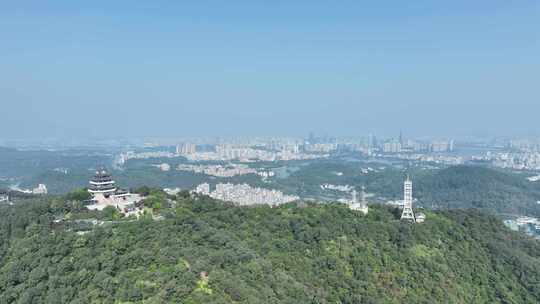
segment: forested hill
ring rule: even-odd
[[[478,208],[489,212],[540,216],[540,184],[528,182],[524,176],[502,172],[497,170],[474,166],[456,166],[418,176],[418,181],[415,185],[415,195],[429,207],[433,206],[441,208]]]
[[[73,204],[63,204],[57,199],[0,208],[0,303],[315,303],[540,303],[540,243],[506,230],[497,218],[475,212],[455,211],[427,212],[427,221],[422,224],[407,224],[396,220],[396,211],[382,206],[372,206],[368,216],[357,214],[342,205],[290,204],[277,208],[261,207],[234,207],[205,198],[179,198],[175,206],[161,212],[162,220],[145,219],[101,225],[84,235],[68,231],[68,225],[54,223],[53,219],[63,213],[72,219],[78,212]]]

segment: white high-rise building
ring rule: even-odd
[[[403,209],[401,217],[401,220],[406,220],[415,222],[415,218],[412,207],[413,200],[412,195],[413,188],[412,187],[412,182],[409,177],[408,175],[407,178],[405,182],[404,183],[404,194]]]
[[[352,191],[352,200],[349,204],[349,209],[362,212],[362,213],[367,214],[369,210],[365,197],[365,189],[366,188],[362,187],[361,197],[361,201],[359,202],[358,202],[356,189]]]
[[[196,153],[196,144],[188,143],[184,143],[182,144],[177,146],[176,149],[176,154],[179,155],[191,155]]]
[[[400,153],[402,150],[402,144],[397,141],[391,141],[383,144],[383,152],[386,153]]]

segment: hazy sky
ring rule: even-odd
[[[309,131],[338,135],[391,134],[434,135],[502,134],[540,135],[540,1],[477,0],[427,1],[316,1],[234,1],[117,1],[3,1],[0,5],[0,138],[32,137],[99,136],[306,135]]]

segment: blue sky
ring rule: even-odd
[[[407,134],[423,136],[478,135],[540,135],[537,122],[540,114],[540,2],[536,1],[257,1],[74,1],[16,1],[0,4],[0,100],[4,114],[0,122],[0,138],[31,137],[148,136],[243,135],[304,135],[311,131],[335,135],[398,134],[401,129]]]

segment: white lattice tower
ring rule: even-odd
[[[412,182],[409,177],[408,175],[407,178],[405,182],[404,183],[404,194],[403,209],[401,217],[401,220],[404,220],[415,221],[415,219],[412,207],[412,201],[413,203],[412,194]]]

